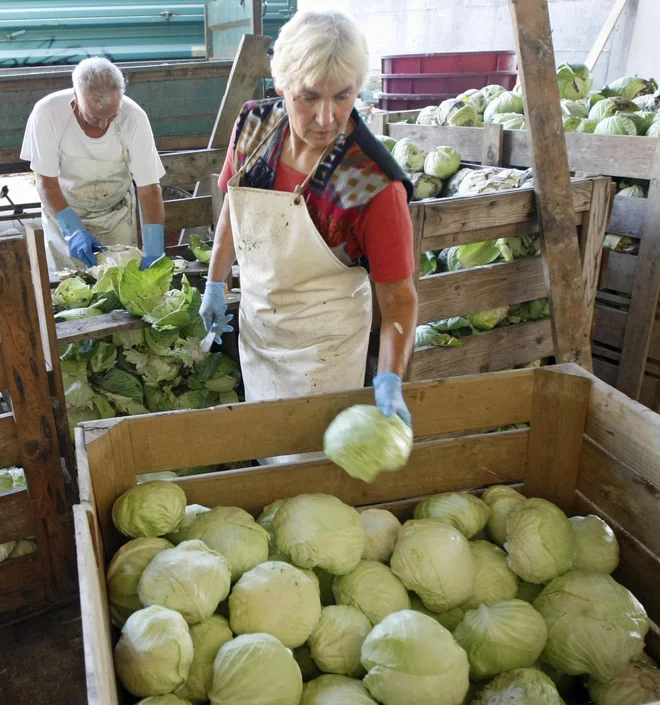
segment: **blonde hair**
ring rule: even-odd
[[[82,61],[77,65],[72,74],[73,85],[77,95],[91,101],[99,107],[105,107],[112,102],[112,93],[118,92],[123,96],[125,90],[126,82],[122,72],[112,63],[108,59],[100,57],[90,57]]]
[[[329,81],[338,84],[355,81],[354,89],[359,90],[364,82],[368,69],[368,50],[365,38],[354,20],[337,11],[321,12],[299,12],[283,26],[275,43],[271,67],[274,81],[277,89],[284,89],[292,85],[313,87]]]

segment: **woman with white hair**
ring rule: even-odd
[[[363,386],[372,314],[371,277],[382,316],[378,373],[374,380],[376,403],[386,416],[397,414],[410,425],[410,415],[403,399],[401,382],[412,350],[417,317],[412,228],[408,206],[412,186],[385,147],[370,132],[353,106],[368,69],[366,42],[355,22],[339,12],[300,12],[282,28],[274,48],[272,71],[279,98],[245,104],[237,120],[218,186],[227,193],[216,230],[208,280],[200,312],[208,330],[228,331],[224,282],[235,259],[240,266],[241,293],[239,350],[247,400],[265,400],[345,390]]]
[[[97,252],[107,245],[123,244],[137,246],[137,212],[134,182],[140,207],[144,256],[141,267],[145,268],[164,253],[163,204],[159,181],[165,172],[158,154],[149,122],[144,110],[124,94],[125,80],[120,70],[105,58],[93,57],[82,61],[73,71],[73,88],[54,92],[37,102],[28,120],[21,155],[35,173],[37,189],[42,203],[42,222],[46,240],[49,271],[95,265]]]

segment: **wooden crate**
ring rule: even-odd
[[[531,189],[519,189],[468,197],[457,197],[414,203],[410,206],[415,235],[415,257],[419,267],[421,252],[503,237],[539,232],[535,195]],[[542,256],[454,272],[441,273],[421,278],[416,274],[419,304],[419,324],[545,297],[549,295]],[[446,376],[496,371],[555,355],[552,319],[545,320],[522,323],[472,335],[463,339],[464,345],[455,348],[429,347],[418,350],[413,354],[408,372],[408,380],[433,379]],[[585,299],[588,310],[593,311],[609,202],[610,178],[573,181],[572,187],[575,224],[579,229],[585,287]]]
[[[633,203],[621,203],[616,199],[608,231],[640,238],[641,257],[631,260],[629,255],[611,255],[603,263],[602,282],[617,282],[614,288],[601,284],[594,341],[595,371],[606,381],[656,410],[660,409],[660,349],[660,327],[656,324],[660,286],[660,268],[655,264],[660,256],[660,141],[646,138],[565,133],[570,170],[580,175],[593,174],[651,180],[649,199],[624,199]],[[504,130],[498,125],[487,125],[483,128],[458,128],[407,124],[400,122],[417,116],[420,111],[374,112],[370,125],[374,133],[390,135],[397,140],[408,136],[426,150],[445,144],[453,146],[460,152],[464,161],[488,165],[526,168],[532,163],[529,137],[526,131]],[[609,297],[623,294],[629,301],[620,303]]]
[[[0,543],[35,536],[37,549],[34,554],[0,562],[0,623],[7,622],[72,598],[75,594],[75,573],[70,510],[73,488],[65,483],[65,467],[70,479],[74,473],[68,450],[68,429],[63,411],[64,399],[58,357],[52,352],[46,320],[40,316],[36,292],[41,290],[41,282],[32,277],[27,244],[21,236],[0,237],[0,388],[10,403],[12,411],[0,415],[0,468],[19,465],[25,472],[28,487],[0,495]]]
[[[406,385],[405,395],[415,423],[416,441],[408,466],[397,473],[384,473],[371,485],[351,478],[328,460],[232,471],[175,480],[193,504],[240,506],[256,516],[267,502],[310,491],[329,493],[354,506],[384,505],[403,519],[410,518],[413,505],[424,495],[447,490],[470,490],[493,484],[523,482],[526,494],[554,501],[569,514],[597,513],[614,527],[621,545],[621,561],[615,577],[639,596],[654,623],[648,639],[649,652],[660,657],[659,631],[660,607],[655,597],[660,576],[660,534],[654,524],[660,490],[660,418],[573,364],[440,380]],[[74,509],[89,705],[116,705],[119,701],[112,661],[112,647],[117,635],[110,625],[104,574],[109,559],[123,541],[111,522],[111,507],[118,495],[136,484],[136,474],[250,458],[320,450],[324,430],[338,412],[355,403],[372,403],[370,390],[355,391],[282,401],[253,403],[201,411],[187,411],[88,423],[78,429],[77,447],[82,503]],[[529,430],[487,433],[482,430],[529,421]]]

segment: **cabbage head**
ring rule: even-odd
[[[491,510],[487,525],[487,531],[492,540],[502,548],[506,540],[506,525],[509,513],[519,504],[525,501],[525,497],[511,487],[504,485],[496,485],[488,488],[482,495],[482,499]]]
[[[364,673],[360,662],[361,646],[372,628],[372,624],[359,609],[346,605],[331,605],[324,608],[319,621],[309,639],[309,644],[311,657],[323,672],[354,677],[359,677]]]
[[[557,77],[559,86],[560,98],[575,101],[586,97],[590,92],[593,82],[592,76],[589,70],[584,64],[572,63],[562,63],[557,68]]]
[[[653,703],[660,700],[660,670],[653,666],[636,661],[627,665],[625,669],[612,680],[606,683],[602,683],[592,678],[587,683],[590,696],[595,705],[641,705],[645,703]]]
[[[509,313],[509,306],[505,306],[470,314],[466,317],[475,330],[485,331],[493,329],[496,325],[504,320]]]
[[[391,613],[410,608],[410,600],[405,587],[388,566],[376,561],[367,561],[363,560],[352,571],[335,579],[333,587],[336,604],[353,606],[362,611],[373,625],[378,623]]]
[[[304,685],[302,699],[299,705],[377,705],[376,701],[372,699],[363,684],[358,680],[339,675],[322,675]]]
[[[197,703],[203,703],[208,700],[213,678],[213,662],[221,646],[230,641],[234,637],[226,619],[218,614],[213,614],[206,620],[189,628],[193,646],[193,660],[185,683],[176,690],[176,696]]]
[[[209,263],[211,258],[212,248],[200,239],[197,235],[191,234],[189,237],[189,247],[196,259],[202,263]]]
[[[421,172],[410,175],[410,179],[413,186],[413,192],[412,201],[418,201],[430,198],[436,198],[440,196],[443,186],[443,182],[438,178]]]
[[[492,123],[495,114],[510,113],[524,114],[524,104],[522,96],[513,92],[504,92],[488,104],[484,113],[484,123]]]
[[[597,120],[587,119],[582,119],[576,127],[575,132],[585,134],[593,134],[598,124]]]
[[[326,430],[324,436],[324,451],[328,458],[343,469],[351,476],[372,483],[380,472],[388,472],[400,470],[406,465],[412,449],[413,441],[413,431],[397,414],[386,418],[376,406],[364,405],[355,405],[339,413]]]
[[[440,179],[444,179],[448,178],[458,171],[461,163],[461,154],[455,149],[448,146],[441,146],[428,153],[425,160],[424,169],[425,173],[429,175]]]
[[[378,141],[380,141],[387,150],[391,153],[393,149],[397,142],[394,138],[384,135],[374,135]]]
[[[583,103],[571,100],[561,100],[561,108],[563,115],[580,118],[588,118],[588,109]]]
[[[572,116],[568,115],[563,115],[562,118],[563,125],[565,132],[576,132],[582,121],[582,118]]]
[[[487,103],[493,100],[506,91],[506,90],[503,86],[496,84],[489,84],[483,88],[479,91],[484,97]]]
[[[654,79],[647,80],[636,76],[625,76],[618,79],[607,85],[602,91],[603,95],[608,97],[615,96],[619,96],[628,100],[632,100],[646,95],[650,95],[658,90],[658,86]]]
[[[462,605],[463,610],[469,610],[477,608],[481,604],[488,605],[496,601],[515,599],[518,589],[518,578],[509,568],[507,564],[507,555],[501,548],[487,541],[479,540],[470,542],[470,546],[476,567],[476,574],[472,598]]]
[[[660,137],[660,121],[656,121],[649,127],[647,131],[645,136],[657,138]]]
[[[448,126],[453,126],[476,127],[478,120],[478,115],[473,105],[466,103],[459,99],[449,99],[442,102],[437,109],[435,116],[435,123],[439,125]]]
[[[186,504],[186,496],[184,491],[177,485],[171,482],[162,480],[141,483],[120,495],[113,504],[112,513],[113,522],[118,531],[124,535],[132,538],[145,537],[157,537],[172,533],[177,529],[184,516]]]
[[[295,565],[309,569],[318,567],[336,575],[341,575],[349,572],[359,564],[365,545],[365,528],[357,511],[333,496],[324,494],[299,495],[286,501],[275,515],[272,526],[278,549],[291,557]]]
[[[573,517],[569,519],[575,533],[575,553],[572,564],[575,570],[610,574],[617,568],[619,560],[619,545],[617,539],[609,525],[597,516],[591,515],[580,517]]]
[[[186,540],[174,548],[161,551],[152,559],[143,572],[138,585],[138,595],[142,604],[146,606],[159,605],[179,612],[190,626],[208,619],[215,611],[219,603],[229,595],[231,572],[230,565],[224,556],[210,548],[200,540]]]
[[[411,173],[422,172],[424,168],[424,164],[426,157],[426,152],[412,140],[408,138],[403,138],[397,142],[392,151],[392,155],[405,172]]]
[[[431,105],[423,108],[418,115],[416,119],[416,124],[425,125],[432,125],[436,124],[436,115],[438,108]]]
[[[255,522],[249,513],[239,508],[218,506],[205,513],[200,514],[188,531],[188,539],[199,539],[208,545],[211,549],[220,553],[227,559],[231,568],[231,582],[237,581],[244,572],[267,560],[269,549],[268,531]]]
[[[261,513],[257,519],[257,523],[263,527],[269,533],[269,543],[271,551],[276,550],[275,542],[272,527],[272,523],[277,512],[287,499],[278,499],[264,507]]]
[[[78,277],[72,277],[63,280],[57,287],[53,293],[52,300],[54,306],[66,309],[86,308],[92,302],[93,294],[91,287]]]
[[[644,136],[653,121],[654,113],[636,112],[621,112],[616,115],[631,120],[635,126],[637,135]]]
[[[273,635],[288,648],[295,648],[305,643],[316,626],[321,615],[321,605],[318,585],[313,574],[309,575],[294,566],[278,561],[267,561],[244,573],[233,589],[229,598],[230,622],[232,631],[236,634],[264,633]]]
[[[548,630],[548,641],[540,659],[563,673],[574,675],[587,674],[602,682],[610,681],[618,675],[630,661],[639,658],[644,648],[644,638],[649,628],[649,620],[643,607],[629,591],[608,575],[575,571],[554,579],[548,584],[534,602],[534,607],[545,619]]]
[[[555,504],[539,498],[532,498],[514,507],[507,519],[506,542],[504,547],[508,554],[509,567],[523,580],[534,583],[546,583],[570,570],[572,560],[575,549],[575,538],[571,524],[563,512]]]
[[[167,694],[165,695],[153,696],[140,700],[136,705],[191,705],[190,701],[181,699],[177,696],[173,694]]]
[[[109,246],[103,251],[96,254],[96,266],[91,267],[86,270],[88,274],[99,282],[111,269],[123,270],[130,261],[135,260],[140,264],[143,256],[142,251],[136,247],[118,244]]]
[[[421,600],[416,594],[410,592],[411,609],[433,618],[437,622],[446,629],[452,633],[464,617],[465,611],[460,607],[455,608],[447,612],[439,613],[433,611],[426,608]]]
[[[477,680],[485,680],[503,672],[521,668],[531,667],[539,657],[546,643],[548,632],[544,619],[529,603],[514,599],[495,602],[490,605],[481,604],[477,609],[468,610],[463,619],[453,633],[457,643],[467,652],[470,668],[470,678]]]
[[[386,510],[373,508],[360,511],[360,517],[365,528],[366,536],[365,546],[362,557],[366,560],[373,560],[388,564],[401,530],[401,523],[392,513]]]
[[[466,538],[470,539],[484,528],[490,514],[490,509],[481,499],[467,492],[447,492],[429,496],[416,505],[414,512],[414,519],[424,519],[429,518],[442,520],[460,531]]]
[[[597,102],[590,110],[588,118],[600,122],[606,118],[612,117],[619,112],[636,112],[637,106],[633,103],[625,99],[618,97],[613,97]]]
[[[457,530],[445,522],[435,519],[407,520],[402,529],[391,559],[391,569],[408,590],[412,590],[419,596],[426,607],[435,612],[446,612],[465,603],[472,597],[476,572],[476,568],[468,540]]]
[[[218,652],[213,665],[213,680],[209,698],[212,705],[299,705],[302,693],[302,678],[300,669],[291,652],[274,637],[268,634],[248,634],[239,636],[223,645]]]
[[[193,646],[188,627],[184,619],[178,612],[159,606],[151,606],[133,613],[127,620],[122,629],[121,636],[115,648],[114,655],[115,668],[120,681],[131,694],[137,697],[146,697],[152,695],[164,695],[172,692],[186,680],[193,657]]]
[[[362,647],[361,661],[367,672],[363,682],[373,697],[384,705],[461,705],[468,691],[469,681],[469,667],[466,654],[456,643],[450,633],[430,617],[411,610],[405,610],[391,614],[375,627],[367,637]]]
[[[186,505],[183,519],[174,533],[168,534],[166,538],[174,544],[176,545],[188,539],[188,531],[196,520],[200,514],[210,511],[210,508],[197,504]]]
[[[618,114],[611,117],[605,118],[598,123],[593,134],[614,135],[618,135],[637,136],[637,129],[634,122],[628,117]]]
[[[174,548],[170,542],[162,538],[136,538],[123,545],[113,557],[108,568],[106,576],[111,619],[115,625],[121,628],[130,615],[143,607],[138,596],[138,583],[146,567],[157,554],[166,549]]]
[[[472,705],[565,705],[562,700],[551,678],[541,671],[535,668],[525,668],[514,670],[500,675],[485,687],[470,704]]]
[[[512,130],[522,130],[526,129],[526,120],[524,115],[516,113],[500,113],[492,116],[491,124],[502,124],[503,129]]]

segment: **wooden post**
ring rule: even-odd
[[[252,0],[252,34],[257,35],[261,35],[263,32],[263,21],[262,4],[262,0]]]
[[[560,103],[547,0],[509,0],[516,42],[524,98],[527,127],[530,142],[537,210],[542,239],[544,269],[552,315],[553,334],[558,362],[575,362],[591,370],[590,327],[584,299],[582,274],[571,193],[567,151],[560,109]]]
[[[371,113],[369,126],[372,133],[376,135],[387,135],[387,113],[383,111],[375,111]]]
[[[638,258],[617,384],[618,389],[633,399],[639,399],[660,293],[660,139],[658,139],[656,148],[647,201],[647,210],[643,226]]]
[[[502,124],[492,124],[486,123],[483,127],[483,138],[481,163],[486,166],[501,166],[503,158],[503,144],[504,132]]]

